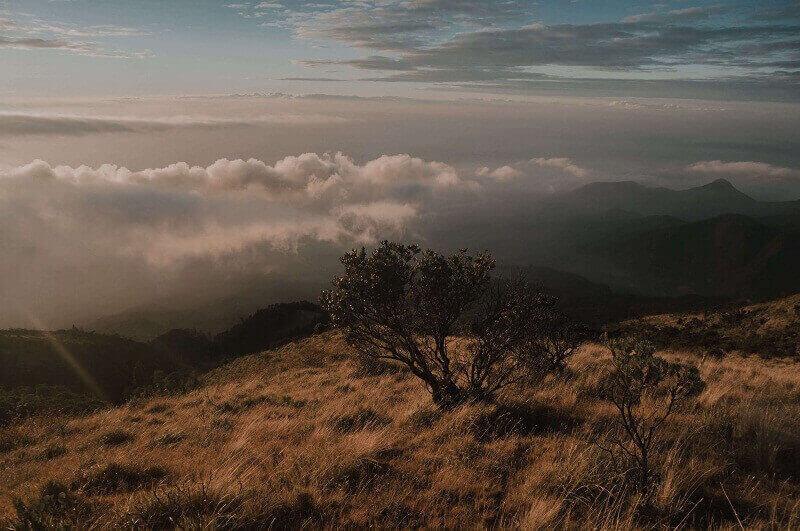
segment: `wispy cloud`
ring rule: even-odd
[[[90,116],[49,113],[23,113],[8,111],[0,111],[0,136],[31,135],[79,135],[108,132],[135,132],[181,128],[215,128],[239,126],[253,126],[271,124],[295,125],[341,123],[348,122],[349,118],[333,115],[311,114],[281,114],[259,115],[242,118],[226,118],[198,115],[173,116],[161,118],[150,118],[119,116]]]
[[[92,25],[83,27],[50,22],[30,16],[25,16],[24,23],[7,17],[0,17],[0,31],[6,34],[0,33],[0,48],[28,50],[60,50],[75,54],[99,57],[138,58],[152,56],[152,51],[134,51],[110,50],[100,46],[97,42],[85,39],[95,38],[128,37],[146,35],[143,31],[132,28],[110,24],[104,25]]]
[[[790,73],[800,69],[797,39],[800,29],[782,9],[781,24],[759,22],[757,15],[739,5],[696,6],[629,15],[616,22],[550,25],[535,21],[536,10],[519,3],[420,0],[388,5],[375,5],[366,9],[344,8],[323,13],[300,24],[296,31],[300,38],[337,41],[353,48],[376,52],[365,57],[304,60],[299,63],[309,67],[347,66],[352,68],[387,72],[373,79],[441,83],[487,81],[512,85],[520,80],[543,78],[546,69],[560,68],[564,79],[584,77],[601,70],[611,77],[621,72],[647,80],[654,72],[674,72],[691,66],[695,73],[669,76],[673,78],[695,79],[704,66],[708,73],[698,77],[725,82],[728,77],[777,75],[779,69]],[[462,26],[454,32],[454,25],[467,20],[478,25],[473,28]]]

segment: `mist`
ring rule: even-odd
[[[103,316],[145,306],[169,308],[202,306],[237,292],[263,303],[300,297],[313,297],[337,269],[337,257],[345,250],[391,238],[447,249],[469,246],[493,249],[506,261],[538,254],[529,246],[549,227],[531,219],[531,213],[542,200],[593,182],[633,180],[655,186],[685,188],[724,178],[759,200],[800,199],[800,135],[797,108],[791,104],[585,98],[441,101],[391,98],[301,97],[259,95],[182,98],[18,100],[8,102],[0,115],[0,291],[0,327],[29,326],[35,321],[54,327],[88,323]],[[530,239],[509,238],[509,227],[524,227]],[[553,261],[542,248],[538,261]]]

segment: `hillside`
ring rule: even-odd
[[[271,305],[240,321],[236,326],[213,337],[194,330],[174,329],[148,342],[76,329],[56,331],[0,330],[0,405],[6,400],[16,404],[11,408],[25,411],[66,407],[72,410],[104,403],[118,403],[137,394],[167,387],[184,388],[193,384],[197,372],[216,366],[237,355],[259,351],[313,333],[317,325],[324,325],[328,318],[317,306],[307,301]]]
[[[737,517],[747,527],[792,527],[800,522],[800,422],[800,378],[793,362],[731,356],[723,360],[706,359],[699,367],[708,384],[694,407],[669,420],[667,441],[657,456],[667,464],[651,504],[643,506],[610,483],[604,452],[589,442],[592,433],[602,432],[614,411],[593,396],[606,352],[588,345],[571,361],[569,377],[551,377],[537,385],[516,390],[496,405],[467,405],[444,413],[432,407],[430,399],[412,376],[400,370],[368,375],[351,358],[338,333],[321,334],[265,353],[240,358],[204,377],[202,387],[189,393],[137,401],[86,417],[34,420],[2,430],[1,479],[0,520],[17,518],[10,499],[21,498],[18,510],[50,524],[70,522],[157,527],[208,525],[214,527],[422,526],[599,527],[737,527]],[[59,504],[40,497],[40,490],[49,482],[44,494],[55,494]]]
[[[618,271],[617,275],[628,279],[632,284],[649,286],[655,292],[678,294],[695,293],[709,296],[734,297],[769,297],[800,290],[800,280],[795,273],[796,266],[800,261],[800,235],[766,225],[752,218],[740,215],[728,214],[710,219],[652,231],[595,246],[595,253],[609,261]]]
[[[557,297],[559,308],[572,318],[594,328],[598,328],[627,319],[657,313],[674,312],[694,310],[720,303],[716,299],[694,295],[680,296],[644,296],[629,292],[614,291],[607,285],[590,281],[582,276],[543,266],[532,266],[521,268],[505,268],[504,273],[508,275],[522,274],[527,280],[539,286],[546,292]]]
[[[120,335],[141,341],[149,341],[174,329],[195,329],[213,335],[223,332],[240,323],[243,316],[251,315],[275,301],[300,300],[306,298],[314,299],[325,285],[321,279],[314,281],[307,280],[264,278],[259,277],[243,282],[244,286],[233,288],[221,294],[213,290],[209,293],[198,294],[196,298],[162,300],[157,302],[115,313],[81,324],[84,328],[104,333]]]
[[[778,300],[748,305],[729,305],[715,310],[711,309],[701,312],[670,313],[645,317],[624,322],[614,328],[616,333],[639,334],[649,338],[665,348],[686,349],[710,353],[718,356],[730,353],[767,356],[800,358],[800,294]]]
[[[118,402],[133,388],[148,383],[154,371],[172,372],[184,368],[184,363],[175,356],[146,344],[120,337],[73,329],[49,332],[25,330],[10,330],[0,331],[0,362],[4,368],[0,375],[0,387],[10,388],[23,386],[50,385],[62,386],[78,394],[92,394],[101,399]]]

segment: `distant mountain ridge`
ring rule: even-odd
[[[465,247],[490,250],[500,263],[516,267],[545,267],[560,274],[544,274],[543,279],[571,299],[587,289],[595,299],[603,299],[594,288],[601,286],[619,295],[643,295],[647,297],[701,296],[708,297],[766,297],[781,294],[796,287],[787,272],[792,264],[781,261],[792,259],[793,233],[800,231],[800,201],[775,202],[759,201],[738,190],[730,181],[719,179],[700,186],[681,190],[650,186],[632,181],[590,183],[571,191],[545,197],[530,205],[526,216],[504,218],[499,208],[497,224],[474,224],[466,218],[461,226],[446,225],[449,232],[433,236],[420,244],[441,248],[451,241],[455,230],[463,239]],[[126,311],[88,324],[87,328],[117,333],[141,340],[149,340],[173,328],[198,329],[214,334],[233,326],[242,315],[248,315],[272,301],[312,298],[327,284],[329,278],[308,278],[305,283],[291,286],[285,278],[264,289],[267,279],[261,279],[202,304],[174,310],[149,307]],[[727,215],[744,216],[765,228],[757,246],[764,254],[738,261],[724,252],[725,245],[745,245],[748,239],[746,225],[718,221],[713,246],[711,234],[692,236],[693,231],[708,232],[710,228],[692,224]],[[681,237],[683,244],[670,246],[669,242],[656,243],[658,239],[671,239]],[[772,242],[781,249],[772,257],[767,244]],[[635,243],[636,238],[648,234],[649,244]],[[695,257],[695,261],[687,265],[687,256]]]
[[[788,213],[800,210],[800,201],[776,202],[759,201],[738,190],[729,180],[719,179],[704,185],[682,190],[648,186],[632,181],[590,183],[572,191],[561,194],[546,201],[545,211],[561,210],[566,212],[580,210],[585,214],[619,209],[637,213],[641,215],[667,215],[694,221],[729,213],[740,214],[756,217]]]
[[[155,385],[161,386],[169,380],[177,382],[190,379],[199,371],[214,367],[235,356],[273,348],[287,341],[310,335],[327,323],[327,315],[314,303],[300,302],[274,304],[249,316],[230,329],[212,337],[196,330],[174,329],[146,343],[119,336],[75,329],[55,331],[13,329],[0,331],[0,407],[4,391],[26,387],[38,393],[40,388],[56,389],[55,396],[74,394],[92,397],[106,402],[119,403]]]
[[[597,249],[597,254],[607,259],[620,271],[620,275],[630,274],[631,278],[641,284],[650,284],[658,290],[678,294],[694,293],[711,296],[734,297],[754,297],[773,296],[800,291],[800,277],[796,274],[800,261],[800,234],[766,225],[755,219],[741,214],[725,214],[709,219],[685,224],[675,227],[654,230],[606,244]]]

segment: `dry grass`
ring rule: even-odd
[[[627,334],[641,334],[661,345],[672,348],[686,348],[719,356],[731,353],[746,355],[753,354],[763,357],[800,357],[800,293],[786,298],[751,305],[731,307],[699,313],[667,314],[649,316],[624,322],[619,325],[620,330]]]
[[[444,413],[437,410],[416,380],[405,372],[384,371],[370,376],[351,358],[339,335],[327,332],[260,355],[243,357],[209,375],[205,386],[185,395],[135,403],[80,418],[37,418],[0,432],[0,440],[12,441],[0,458],[0,521],[16,519],[13,499],[21,499],[29,517],[54,524],[63,510],[86,526],[229,527],[410,526],[560,528],[746,527],[787,528],[800,526],[800,373],[795,362],[734,357],[702,360],[700,370],[708,386],[691,406],[672,417],[658,455],[661,479],[647,502],[614,479],[605,454],[588,440],[607,429],[614,411],[596,397],[600,366],[608,361],[605,350],[587,345],[571,361],[568,373],[525,389],[513,390],[497,405],[469,404]],[[60,498],[51,494],[60,488],[67,492]]]

